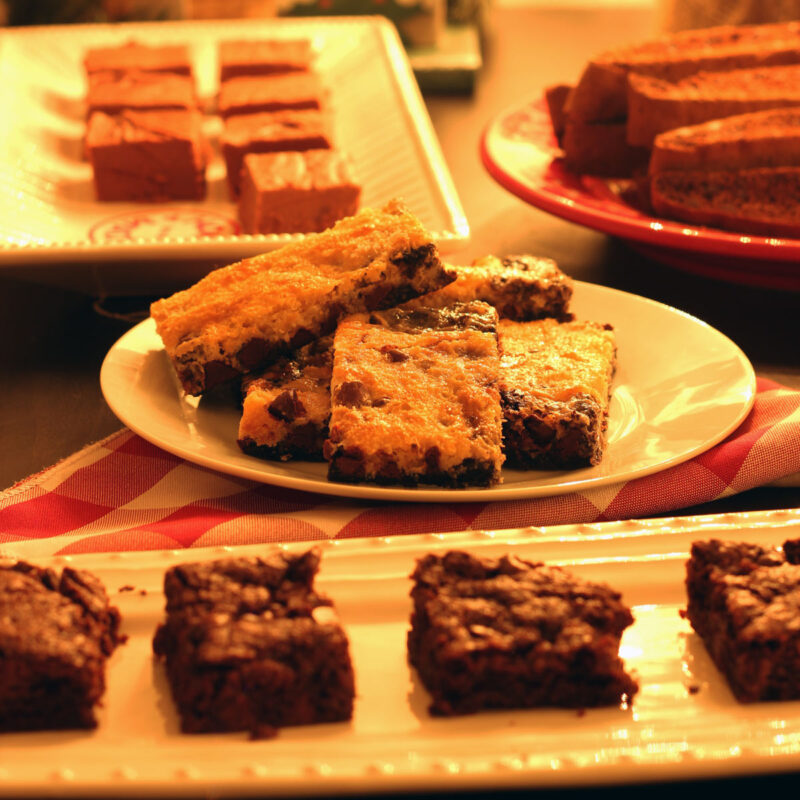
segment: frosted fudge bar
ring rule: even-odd
[[[491,485],[500,481],[501,453],[501,415],[498,389],[499,369],[495,308],[478,301],[439,309],[392,309],[370,315],[355,315],[340,322],[334,338],[334,361],[331,388],[331,414],[329,438],[323,452],[329,463],[329,480],[409,485],[436,484],[454,487]]]
[[[800,699],[800,631],[798,627],[800,604],[800,540],[788,540],[782,548],[766,547],[759,544],[713,540],[693,542],[686,568],[686,584],[688,599],[686,614],[693,628],[702,639],[709,654],[719,670],[725,675],[732,691],[740,702]]]
[[[84,66],[87,73],[106,71],[126,72],[131,71],[161,72],[181,74],[188,76],[192,74],[191,61],[187,45],[177,44],[149,46],[138,42],[131,41],[122,45],[87,49],[84,58]]]
[[[308,109],[238,115],[227,118],[221,140],[221,147],[226,166],[229,187],[232,198],[238,197],[243,163],[246,154],[327,149],[333,148],[328,116],[319,110]]]
[[[181,74],[135,71],[120,73],[112,71],[102,71],[90,74],[87,92],[87,117],[98,110],[112,115],[127,109],[140,110],[175,109],[192,110],[197,108],[197,99],[194,80],[190,77]]]
[[[85,144],[92,167],[96,196],[99,201],[122,201],[147,202],[177,200],[202,200],[206,194],[206,146],[199,113],[179,110],[145,111],[126,110],[113,115],[95,111],[89,119]]]
[[[343,154],[332,150],[312,150],[305,152],[284,152],[245,155],[241,179],[241,188],[238,207],[242,229],[245,233],[260,234],[323,231],[341,218],[354,214],[358,208],[361,190],[353,175],[349,162]]]
[[[270,40],[249,40],[220,42],[218,50],[221,83],[237,77],[259,75],[271,75],[283,73],[308,71],[312,65],[313,55],[310,39],[274,39]]]
[[[333,228],[272,252],[213,271],[194,286],[152,304],[151,314],[184,389],[188,394],[199,394],[217,384],[266,365],[333,331],[339,319],[349,313],[388,307],[441,287],[455,278],[441,262],[430,234],[402,204],[394,200],[381,209],[364,209],[356,215],[339,221]]]
[[[333,353],[332,349],[333,337],[327,336],[302,348],[295,356],[280,360],[255,377],[246,378],[243,382],[243,409],[238,431],[238,443],[243,452],[260,458],[286,460],[293,458],[308,460],[322,460],[323,443],[327,437],[330,414],[330,388]]]
[[[453,266],[457,276],[457,280],[438,291],[409,302],[410,307],[430,306],[438,307],[477,299],[493,305],[497,310],[500,317],[521,321],[550,317],[564,320],[572,317],[568,309],[573,290],[572,280],[562,272],[553,260],[529,255],[516,255],[503,258],[488,256],[476,260],[469,266]]]
[[[320,559],[317,549],[300,554],[276,553],[263,558],[239,558],[180,565],[165,574],[166,620],[157,630],[153,642],[154,653],[165,660],[168,679],[184,733],[249,731],[254,738],[273,735],[278,727],[349,720],[353,713],[354,679],[347,637],[332,608],[332,602],[315,590],[314,581]]]
[[[485,559],[462,551],[451,551],[443,555],[430,554],[419,560],[413,573],[411,630],[408,635],[408,657],[432,697],[431,713],[438,715],[466,714],[484,709],[550,706],[581,708],[619,704],[632,698],[638,690],[638,683],[627,674],[618,653],[622,633],[634,621],[630,610],[622,603],[620,594],[605,584],[590,583],[558,567],[551,567],[512,556]]]
[[[322,83],[315,72],[297,72],[288,74],[261,76],[249,76],[233,78],[221,84],[218,102],[218,110],[223,119],[237,114],[247,114],[277,111],[287,109],[322,109],[324,92]]]
[[[501,351],[501,391],[504,419],[503,427],[504,445],[508,466],[525,469],[538,468],[569,469],[598,464],[604,452],[611,386],[616,360],[616,345],[613,331],[610,326],[597,323],[545,319],[524,323],[501,320],[499,328]]]

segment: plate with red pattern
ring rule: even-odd
[[[561,218],[626,240],[632,248],[661,263],[696,274],[737,283],[780,289],[800,290],[800,240],[740,234],[658,218],[638,208],[632,200],[632,181],[607,179],[571,173],[566,168],[552,129],[544,101],[537,96],[506,109],[489,123],[481,140],[481,157],[488,172],[500,185],[530,204]]]

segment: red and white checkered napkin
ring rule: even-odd
[[[744,423],[722,443],[688,462],[650,476],[592,490],[560,496],[485,503],[419,504],[369,503],[274,487],[222,474],[191,464],[154,446],[125,429],[0,494],[0,555],[32,558],[58,554],[159,549],[376,536],[603,521],[641,517],[688,507],[740,492],[800,472],[800,393],[760,378],[754,407]]]

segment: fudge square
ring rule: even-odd
[[[631,700],[638,690],[638,683],[626,673],[618,652],[622,632],[634,621],[631,613],[613,588],[580,579],[565,570],[507,555],[499,558],[482,558],[456,549],[443,555],[429,554],[418,560],[413,574],[411,629],[408,634],[408,657],[431,696],[430,713],[437,715],[465,714],[487,709],[550,706],[581,708],[619,704]]]
[[[61,574],[23,562],[0,567],[0,731],[87,728],[96,728],[95,710],[105,691],[106,660],[125,637],[119,635],[119,612],[109,605],[105,590],[99,580],[89,572],[65,567]]]
[[[164,72],[181,74],[187,76],[192,75],[192,70],[188,47],[182,44],[174,44],[150,46],[134,41],[130,41],[121,45],[93,48],[86,51],[84,58],[84,66],[87,73],[106,71],[125,72],[135,70],[151,72]]]
[[[301,151],[333,148],[328,115],[319,110],[307,109],[237,115],[226,120],[221,140],[221,150],[225,160],[230,193],[233,198],[238,197],[244,158],[246,154],[287,151]]]
[[[527,322],[501,320],[499,330],[501,352],[501,393],[504,418],[503,429],[505,453],[509,466],[525,469],[572,469],[594,465],[601,461],[605,447],[611,385],[616,363],[616,342],[611,326],[594,322],[574,321],[561,322],[550,318]]]
[[[742,702],[800,699],[800,540],[785,541],[782,549],[754,544],[713,540],[693,542],[686,568],[687,609],[684,614],[700,637],[716,666],[726,677],[733,694]]]
[[[267,736],[277,727],[349,720],[353,713],[354,677],[346,634],[334,615],[330,600],[316,592],[313,582],[321,561],[318,549],[299,554],[277,552],[262,558],[238,558],[175,566],[165,574],[166,620],[157,630],[153,642],[154,653],[165,660],[168,679],[184,733],[248,731],[254,736]]]
[[[298,72],[285,74],[261,76],[248,76],[230,79],[221,84],[218,101],[218,113],[224,118],[237,114],[253,113],[289,109],[322,109],[323,85],[315,72]]]
[[[221,83],[236,77],[308,71],[314,58],[310,40],[304,39],[265,39],[261,40],[227,41],[220,43],[218,50]]]
[[[140,110],[171,109],[193,110],[197,108],[197,97],[193,78],[178,74],[136,71],[124,72],[102,71],[90,74],[87,92],[87,117],[97,110],[112,114],[128,109]]]
[[[492,485],[500,481],[501,453],[501,413],[498,387],[499,365],[495,308],[476,301],[439,309],[393,309],[368,315],[354,315],[341,321],[334,336],[334,360],[331,385],[331,418],[323,455],[329,462],[329,480],[348,482],[368,481],[384,484],[438,484],[453,487]]]
[[[87,128],[86,149],[93,171],[96,196],[101,201],[159,202],[173,200],[202,200],[206,195],[206,151],[199,112],[177,110],[141,111],[128,110],[112,115],[97,111],[91,115]]]
[[[323,457],[323,444],[327,437],[330,414],[330,388],[333,352],[333,336],[327,336],[304,347],[294,356],[280,360],[262,372],[243,380],[243,404],[237,440],[243,452],[260,458],[286,460],[294,458],[321,461]]]
[[[332,228],[270,252],[211,272],[195,285],[151,304],[151,315],[185,392],[198,395],[214,386],[267,365],[334,330],[339,319],[349,313],[386,308],[444,286],[456,277],[442,263],[430,233],[401,202],[395,199],[379,209],[365,209],[336,223]]]
[[[361,190],[354,178],[349,162],[343,154],[332,150],[312,150],[303,152],[289,152],[250,154],[244,156],[238,210],[243,233],[255,234],[320,232],[331,226],[338,220],[357,213]]]

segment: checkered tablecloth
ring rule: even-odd
[[[366,502],[286,489],[229,476],[193,464],[157,448],[127,429],[89,446],[56,465],[21,482],[0,494],[0,555],[28,558],[61,554],[179,548],[458,531],[473,529],[495,529],[640,518],[701,504],[800,473],[800,393],[759,378],[754,408],[740,427],[724,441],[695,459],[650,476],[572,494],[510,501],[442,504]]]

